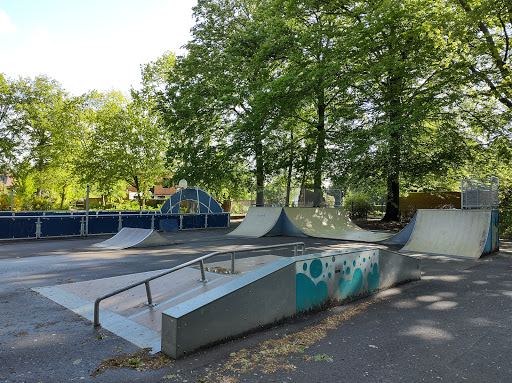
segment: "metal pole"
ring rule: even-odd
[[[146,280],[145,285],[147,297],[147,305],[151,306],[152,305],[153,305],[152,297],[150,287],[150,282]]]
[[[235,252],[232,252],[231,255],[231,274],[235,274]]]
[[[464,180],[461,180],[461,210],[464,209]]]
[[[201,281],[206,282],[205,272],[204,267],[204,261],[202,260],[200,260],[200,265],[201,277]]]
[[[11,189],[11,200],[10,211],[12,212],[14,211],[13,206],[14,208],[14,189]]]
[[[87,185],[86,198],[86,213],[85,232],[85,236],[88,236],[89,220],[89,201],[90,187],[91,186]]]

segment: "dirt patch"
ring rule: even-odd
[[[230,358],[223,366],[207,375],[202,381],[208,382],[227,383],[235,383],[240,381],[230,374],[240,374],[253,372],[258,370],[265,374],[273,373],[279,370],[289,371],[293,371],[297,368],[287,358],[292,354],[304,354],[303,359],[317,362],[322,361],[333,362],[332,358],[326,354],[318,355],[307,355],[306,352],[309,347],[326,337],[328,330],[335,329],[342,323],[362,313],[369,307],[388,298],[383,298],[365,302],[350,308],[340,313],[328,317],[318,324],[306,328],[301,331],[283,336],[279,339],[273,339],[265,341],[261,343],[253,349],[243,349],[230,354]]]
[[[60,322],[58,321],[53,321],[55,322],[41,323],[36,325],[35,328],[36,329],[38,329],[44,327],[50,327]]]
[[[27,337],[28,335],[28,333],[26,332],[19,332],[21,333],[14,334],[14,337],[18,338],[23,337]]]
[[[383,221],[379,219],[372,219],[354,219],[353,222],[360,227],[367,230],[378,231],[382,231],[397,232],[403,229],[408,223],[408,221],[402,221],[398,222],[390,221]]]
[[[151,348],[145,348],[131,354],[120,355],[103,361],[95,371],[90,376],[96,376],[102,374],[107,369],[114,369],[127,368],[139,371],[157,370],[166,367],[170,367],[173,363],[171,359],[160,353],[152,355],[150,354]]]

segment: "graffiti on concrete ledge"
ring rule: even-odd
[[[296,312],[303,312],[319,306],[333,300],[342,301],[370,294],[379,289],[379,256],[377,251],[365,250],[363,251],[308,259],[297,263],[296,272]]]

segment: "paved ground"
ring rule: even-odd
[[[512,378],[511,348],[512,340],[512,243],[501,243],[501,252],[476,261],[458,260],[441,257],[422,257],[422,280],[386,291],[367,299],[306,316],[194,354],[178,361],[169,361],[158,355],[144,359],[136,354],[140,349],[103,329],[95,329],[91,323],[31,290],[32,287],[49,286],[167,268],[212,251],[245,244],[260,245],[297,241],[297,238],[232,239],[225,237],[226,229],[202,231],[191,231],[169,234],[176,244],[163,248],[111,251],[100,250],[89,247],[103,238],[0,242],[0,382],[174,382],[303,382],[345,381],[350,382],[418,382],[422,381],[475,382],[510,382]],[[358,245],[339,241],[309,238],[305,240],[308,252]],[[128,367],[107,368],[112,365],[124,365]],[[158,370],[158,362],[167,365]],[[104,362],[116,356],[116,361]],[[285,257],[292,254],[277,252]]]

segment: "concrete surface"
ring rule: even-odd
[[[438,209],[434,210],[417,210],[416,221],[410,238],[401,251],[417,253],[425,253],[456,256],[463,258],[477,259],[481,256],[488,238],[491,219],[491,211],[483,210],[461,210],[449,209],[443,210]]]
[[[422,256],[422,280],[398,287],[346,306],[335,307],[323,312],[313,313],[191,355],[159,370],[137,371],[129,368],[101,369],[101,374],[92,376],[104,360],[137,352],[138,347],[103,328],[95,329],[90,322],[35,292],[31,289],[168,268],[212,251],[242,245],[264,245],[295,241],[297,238],[267,237],[254,239],[226,237],[229,229],[191,231],[164,234],[176,244],[153,249],[99,250],[91,247],[99,238],[16,241],[0,243],[0,382],[237,382],[326,382],[337,381],[360,382],[510,382],[512,374],[510,359],[512,338],[512,244],[502,241],[500,252],[474,260]],[[362,244],[315,238],[304,238],[308,253],[358,246]],[[298,339],[308,345],[291,352],[286,351]],[[271,364],[264,356],[276,345]],[[274,255],[287,256],[286,251],[271,251]]]
[[[255,207],[251,206],[242,222],[231,232],[227,235],[237,237],[249,237],[256,238],[264,236],[270,233],[274,228],[278,222],[281,216],[283,208],[281,207]]]
[[[293,208],[285,207],[284,210],[287,217],[296,228],[308,235],[314,237],[365,242],[376,242],[383,241],[393,236],[388,233],[376,232],[365,230],[354,224],[350,219],[347,212],[342,209],[332,208]]]
[[[171,242],[159,234],[156,230],[150,229],[123,227],[119,232],[107,240],[94,244],[93,247],[105,248],[107,249],[120,250],[133,247],[151,247],[169,245]]]

